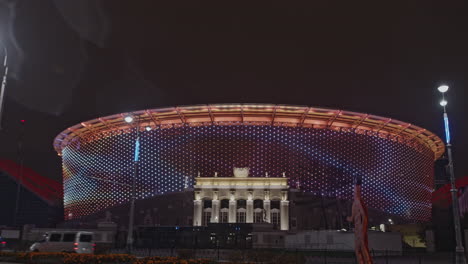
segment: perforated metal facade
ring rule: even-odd
[[[434,150],[414,139],[389,135],[384,136],[377,131],[348,127],[327,127],[323,128],[285,125],[268,123],[228,122],[221,123],[177,124],[169,126],[153,126],[151,131],[140,129],[141,150],[137,183],[137,195],[139,199],[182,190],[187,176],[191,187],[199,172],[202,177],[213,176],[216,171],[220,177],[232,176],[232,167],[249,167],[251,176],[262,177],[268,172],[269,177],[281,177],[284,171],[289,179],[289,185],[318,195],[352,199],[352,178],[355,173],[363,176],[363,194],[368,206],[384,213],[397,215],[412,221],[425,221],[430,218],[431,206],[430,198],[433,185],[433,172]],[[112,206],[129,202],[131,188],[87,177],[97,177],[129,184],[133,175],[133,163],[136,128],[127,127],[102,132],[100,136],[72,141],[61,149],[63,161],[65,218],[70,219],[85,216]]]

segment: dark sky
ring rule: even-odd
[[[411,2],[403,1],[385,5],[378,1],[357,4],[353,0],[334,4],[327,1],[310,4],[284,2],[230,1],[197,2],[161,1],[104,1],[88,0],[74,1],[44,0],[0,1],[0,19],[1,39],[9,48],[11,72],[7,89],[3,128],[0,134],[0,158],[18,159],[17,146],[22,119],[26,119],[24,139],[24,164],[51,178],[61,180],[61,162],[52,147],[53,138],[64,129],[82,121],[116,113],[165,106],[216,103],[261,103],[292,104],[343,109],[385,116],[416,124],[443,136],[442,112],[438,104],[439,94],[435,88],[443,82],[450,86],[448,108],[451,120],[457,176],[468,175],[467,112],[468,60],[468,4],[463,1]]]

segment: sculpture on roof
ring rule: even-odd
[[[234,175],[234,177],[237,177],[244,178],[249,176],[249,172],[250,168],[247,167],[243,168],[238,168],[234,167],[233,171]]]

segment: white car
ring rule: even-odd
[[[53,231],[46,234],[44,240],[35,243],[30,247],[30,251],[35,252],[63,252],[86,253],[94,253],[95,245],[93,241],[93,232],[81,231]]]

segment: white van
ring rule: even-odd
[[[35,243],[30,247],[30,251],[37,252],[63,252],[86,253],[93,253],[95,245],[93,241],[93,232],[79,231],[53,231],[45,234],[45,238],[41,241]]]

